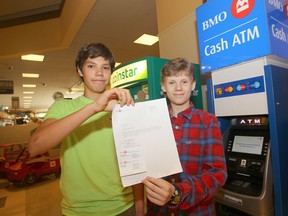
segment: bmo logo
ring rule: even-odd
[[[227,13],[224,11],[214,16],[214,18],[210,18],[207,20],[203,22],[202,23],[202,27],[203,31],[209,28],[213,27],[218,24],[225,21],[227,17]]]
[[[243,18],[249,14],[252,10],[255,4],[255,0],[233,0],[231,7],[231,13],[233,17],[238,18]]]

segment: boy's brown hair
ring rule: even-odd
[[[195,81],[195,74],[194,65],[184,58],[179,58],[181,57],[172,59],[164,65],[161,71],[161,83],[164,83],[166,77],[173,76],[177,74],[178,72],[182,71],[186,71],[190,74],[193,81]]]

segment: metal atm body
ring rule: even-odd
[[[231,120],[231,125],[226,131],[223,138],[223,141],[225,145],[225,153],[227,166],[228,176],[227,180],[224,186],[215,196],[217,214],[222,216],[227,215],[234,215],[273,216],[274,214],[273,183],[272,176],[270,150],[270,135],[268,121],[268,117],[264,116],[239,116]]]
[[[226,184],[215,196],[216,206],[218,210],[223,211],[218,216],[247,216],[268,216],[272,215],[279,216],[284,216],[288,215],[288,156],[287,134],[288,128],[288,62],[274,57],[264,57],[222,69],[212,73],[212,79],[207,83],[208,93],[208,101],[209,111],[215,114],[219,119],[224,140],[226,146],[225,150],[228,170],[228,178]],[[242,136],[251,142],[251,137],[264,137],[263,147],[260,155],[253,152],[249,152],[249,148],[243,149],[246,145],[236,148],[234,142],[243,141]],[[239,125],[239,119],[253,119],[260,116],[267,120],[267,125],[263,124],[255,125]],[[267,147],[267,153],[263,150]]]

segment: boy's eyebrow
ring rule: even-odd
[[[90,60],[86,60],[85,63],[94,64],[98,64]],[[109,63],[105,63],[101,65],[107,66],[105,65],[110,66],[110,64]]]
[[[88,60],[86,60],[85,63],[96,64],[95,62]]]

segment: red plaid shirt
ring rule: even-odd
[[[176,174],[171,176],[165,177],[166,180],[177,185],[181,189],[182,195],[182,201],[176,206],[170,205],[168,204],[162,207],[151,203],[148,200],[147,215],[152,216],[170,215],[187,216],[210,216],[215,215],[213,199],[214,194],[223,186],[226,180],[227,176],[226,164],[225,160],[223,143],[218,121],[215,116],[201,110],[196,109],[192,103],[189,108],[178,114],[177,118],[171,116],[171,121],[183,171],[182,173]]]

